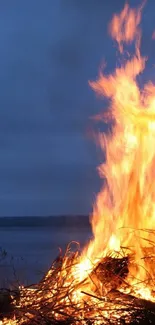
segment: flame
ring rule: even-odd
[[[117,41],[119,48],[119,50],[122,54],[123,50],[123,44],[126,43],[131,43],[135,38],[136,40],[140,39],[141,34],[139,29],[138,28],[139,25],[141,20],[141,11],[143,7],[142,5],[138,10],[132,9],[130,8],[128,4],[126,4],[124,8],[120,14],[119,15],[115,14],[109,26],[109,31],[112,38]]]
[[[105,137],[105,134],[99,134],[98,140],[102,150],[106,152],[106,163],[101,164],[98,169],[100,176],[107,180],[97,197],[92,216],[91,221],[94,238],[85,249],[83,255],[84,260],[87,258],[95,263],[101,256],[105,256],[109,250],[120,251],[121,246],[131,248],[135,256],[136,271],[132,266],[130,269],[130,284],[136,284],[133,275],[138,279],[136,289],[139,294],[146,298],[151,287],[154,275],[152,266],[143,259],[144,253],[144,248],[152,249],[152,254],[154,254],[152,245],[155,226],[155,183],[153,182],[154,176],[155,152],[155,86],[150,81],[145,85],[143,89],[140,89],[136,78],[143,72],[146,62],[146,58],[141,56],[140,51],[141,30],[139,26],[141,21],[142,6],[136,9],[131,9],[127,3],[120,14],[115,14],[109,26],[109,31],[113,39],[116,40],[120,54],[123,55],[122,63],[111,75],[100,74],[99,79],[95,82],[90,83],[91,87],[98,93],[103,96],[108,98],[110,103],[109,112],[109,123],[114,121],[113,133]],[[134,53],[131,57],[125,50],[125,46],[134,41],[135,47]],[[141,281],[150,282],[150,289],[146,288],[143,291]],[[104,112],[99,118],[104,120]],[[139,289],[138,281],[141,287]]]

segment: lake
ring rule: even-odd
[[[78,225],[68,227],[60,225],[62,226],[38,227],[8,227],[10,226],[0,228],[0,247],[7,252],[7,256],[0,260],[0,286],[3,287],[17,285],[18,283],[25,285],[39,281],[50,266],[59,253],[59,247],[64,249],[70,241],[76,241],[80,242],[82,248],[92,235],[89,227]]]

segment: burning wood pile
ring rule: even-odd
[[[44,278],[39,284],[29,287],[20,287],[17,293],[12,292],[6,297],[9,309],[1,308],[1,325],[27,325],[40,324],[69,325],[134,324],[155,324],[155,186],[154,177],[155,153],[155,86],[149,81],[141,91],[138,86],[137,77],[145,70],[146,58],[141,56],[140,51],[141,31],[139,26],[141,20],[142,6],[137,9],[132,9],[126,4],[121,13],[113,16],[112,20],[109,26],[109,31],[112,37],[117,43],[119,52],[123,57],[122,64],[116,68],[115,72],[108,76],[101,74],[98,81],[89,83],[95,91],[109,99],[110,105],[109,109],[98,117],[113,125],[113,132],[108,134],[99,134],[98,139],[102,149],[106,154],[106,162],[99,167],[99,174],[106,182],[97,197],[91,219],[93,238],[81,252],[77,247],[73,250],[68,246],[65,254],[57,258]],[[131,44],[135,40],[134,52],[131,56],[125,48],[127,44]]]
[[[136,294],[136,289],[128,283],[129,266],[133,263],[132,257],[124,253],[123,249],[117,254],[110,255],[103,258],[97,263],[91,271],[89,271],[87,276],[80,281],[78,277],[79,269],[79,263],[81,255],[78,249],[74,252],[69,245],[64,256],[60,255],[53,263],[46,276],[41,280],[39,284],[25,288],[19,288],[19,292],[10,292],[9,310],[5,313],[6,317],[1,324],[9,324],[13,325],[17,324],[32,325],[40,324],[44,325],[51,324],[61,325],[86,324],[123,324],[155,324],[155,303],[141,298],[141,294]],[[144,287],[144,282],[141,287]],[[11,320],[9,322],[8,316]]]

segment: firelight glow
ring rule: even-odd
[[[129,271],[126,279],[119,282],[118,291],[125,293],[132,293],[133,296],[155,301],[154,292],[154,276],[155,270],[153,262],[155,255],[154,241],[155,229],[155,186],[154,177],[155,155],[155,85],[150,81],[146,83],[143,89],[139,89],[137,78],[144,70],[147,58],[141,56],[140,52],[141,34],[140,23],[143,6],[133,10],[126,4],[122,12],[113,16],[109,29],[111,36],[117,43],[119,52],[122,57],[121,64],[112,74],[108,75],[101,73],[98,80],[89,84],[99,94],[109,99],[109,108],[108,113],[103,112],[100,116],[101,121],[106,119],[109,123],[113,123],[113,131],[107,135],[100,133],[98,139],[101,148],[106,154],[106,163],[101,164],[98,169],[101,178],[106,179],[106,183],[98,194],[96,200],[91,218],[93,238],[87,245],[80,256],[76,254],[69,260],[66,255],[57,274],[57,281],[51,284],[51,275],[56,269],[52,269],[46,274],[45,283],[41,284],[41,290],[31,289],[32,294],[29,293],[27,288],[22,288],[22,297],[18,307],[26,307],[34,303],[35,310],[40,310],[39,305],[43,295],[51,301],[52,307],[52,299],[57,294],[56,307],[61,306],[62,316],[55,311],[55,318],[60,321],[65,314],[72,315],[72,304],[76,306],[78,322],[85,312],[91,319],[95,317],[94,324],[103,324],[103,319],[99,320],[99,316],[110,317],[116,315],[117,320],[117,310],[121,308],[117,305],[115,310],[110,307],[104,308],[106,301],[106,293],[118,283],[117,273],[114,276],[114,280],[105,287],[100,279],[100,273],[96,276],[93,271],[103,258],[116,253],[129,258]],[[97,308],[95,304],[96,292],[102,297],[100,304],[103,308],[97,316]],[[134,41],[134,55],[129,54],[125,48]],[[15,319],[11,321],[5,320],[0,324],[16,324]],[[21,319],[17,324],[23,324],[26,319]],[[83,292],[86,293],[83,299]],[[91,308],[89,303],[91,300]],[[85,324],[82,320],[81,324]]]

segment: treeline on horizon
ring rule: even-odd
[[[59,216],[41,217],[37,217],[31,216],[33,217],[28,216],[16,217],[0,217],[0,227],[55,227],[53,226],[62,227],[72,227],[77,226],[86,227],[90,227],[89,216],[84,215],[76,216],[67,216],[63,215],[65,216]]]

